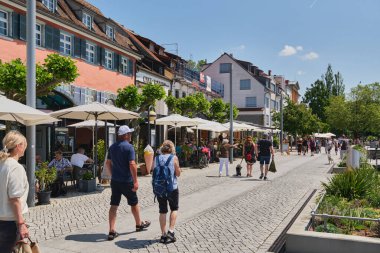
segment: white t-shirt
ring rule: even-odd
[[[89,158],[85,155],[78,153],[74,154],[73,154],[71,158],[71,163],[73,166],[77,166],[81,168],[82,168],[84,164]]]
[[[7,221],[15,221],[16,217],[13,210],[9,200],[11,198],[20,198],[22,214],[26,213],[28,212],[27,199],[29,188],[27,177],[24,167],[20,164],[14,158],[8,158],[4,161],[0,162],[0,220]]]

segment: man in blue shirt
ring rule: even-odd
[[[107,168],[111,173],[111,189],[112,193],[109,214],[109,231],[108,240],[112,240],[119,235],[115,229],[117,210],[121,200],[121,196],[123,195],[127,198],[128,206],[129,204],[136,223],[136,231],[141,231],[150,226],[149,220],[142,222],[140,216],[140,208],[138,204],[137,192],[138,188],[137,173],[137,166],[135,160],[135,152],[134,147],[130,144],[132,133],[134,130],[123,124],[118,131],[119,141],[113,144],[109,149],[106,164]]]

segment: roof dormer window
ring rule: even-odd
[[[106,25],[106,36],[111,39],[113,40],[115,35],[114,30],[114,28],[108,25]]]
[[[90,29],[92,28],[92,17],[88,14],[84,12],[83,13],[82,19],[83,25],[84,23],[86,27]]]
[[[57,4],[57,0],[42,0],[42,3],[52,12],[54,12],[56,9]]]

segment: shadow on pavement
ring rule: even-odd
[[[136,249],[140,249],[145,248],[150,245],[154,244],[158,242],[158,240],[139,240],[135,238],[131,238],[127,240],[118,241],[114,244],[121,248],[126,249],[131,249],[129,250]]]
[[[262,181],[260,182],[271,181],[268,179],[269,180],[264,180],[256,179],[250,178],[252,179],[244,179],[240,181]]]
[[[95,233],[93,234],[79,234],[69,235],[65,237],[65,240],[68,240],[82,242],[103,242],[108,241],[107,239],[108,235],[107,234],[99,233]],[[134,233],[135,232],[128,232],[124,233],[120,233],[119,236],[126,235]]]

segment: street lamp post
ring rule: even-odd
[[[157,116],[155,112],[153,110],[154,108],[151,104],[148,108],[148,145],[152,146],[151,139],[151,133],[150,122],[154,122],[156,120]]]
[[[230,115],[230,130],[229,132],[230,136],[229,141],[232,146],[233,142],[233,112],[232,93],[232,63],[223,63],[221,64],[220,65],[220,73],[229,73],[230,75]],[[230,163],[234,162],[233,161],[233,149],[231,146],[230,151]]]
[[[27,3],[27,97],[26,101],[28,106],[35,108],[36,106],[36,61],[35,56],[36,40],[35,36],[36,28],[36,0],[28,0]],[[35,153],[36,131],[36,126],[27,126],[26,129],[26,136],[28,141],[27,154],[27,174],[29,186],[29,192],[27,200],[28,207],[35,207]]]
[[[280,90],[281,94],[280,95],[280,116],[281,114],[280,121],[280,151],[282,155],[283,151],[283,93],[281,88]]]

